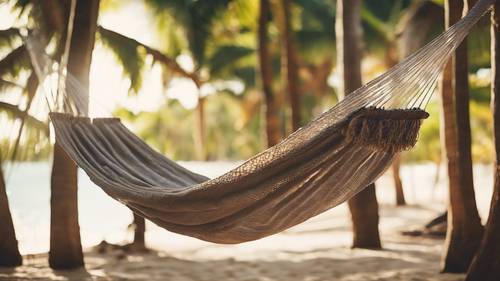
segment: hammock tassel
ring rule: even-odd
[[[410,149],[415,145],[418,138],[418,134],[422,120],[427,118],[430,114],[420,109],[393,109],[389,110],[371,107],[363,108],[353,113],[348,119],[348,123],[343,132],[347,142],[351,142],[357,144],[367,146],[376,151],[382,151],[397,152]]]

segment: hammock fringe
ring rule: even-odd
[[[421,109],[401,109],[389,110],[371,107],[367,108],[363,108],[353,113],[348,120],[349,124],[345,128],[343,132],[347,142],[366,146],[376,151],[387,151],[392,153],[410,149],[416,144],[422,120],[428,118],[429,114]]]

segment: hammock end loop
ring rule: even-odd
[[[366,146],[374,150],[379,151],[397,152],[410,149],[416,144],[422,120],[428,118],[429,114],[421,109],[393,109],[389,110],[371,107],[363,108],[353,113],[348,119],[348,123],[343,130],[343,134],[347,142],[351,142],[360,145]]]

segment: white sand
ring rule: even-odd
[[[87,251],[85,256],[86,268],[81,270],[65,272],[51,270],[47,264],[46,254],[25,256],[25,265],[15,269],[0,269],[0,280],[180,280],[260,280],[264,281],[273,280],[421,280],[463,280],[463,275],[439,274],[439,260],[442,244],[441,239],[407,237],[399,235],[399,231],[424,222],[437,212],[419,207],[402,207],[382,206],[382,215],[381,228],[384,250],[378,251],[349,248],[351,237],[345,206],[341,206],[334,211],[320,216],[308,222],[283,233],[255,242],[238,245],[221,245],[211,244],[171,234],[165,234],[163,238],[168,241],[149,241],[157,248],[163,244],[162,251],[145,254],[124,255],[122,251],[115,251],[105,254],[99,254],[95,251]],[[171,243],[171,250],[163,248]]]

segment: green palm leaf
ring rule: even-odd
[[[21,110],[18,106],[5,102],[0,101],[0,111],[7,113],[11,118],[20,120],[24,119],[28,127],[34,129],[38,130],[44,133],[48,136],[49,132],[49,128],[47,123],[40,120],[28,114],[25,110]]]
[[[0,92],[1,92],[14,88],[21,89],[22,87],[22,86],[16,83],[3,79],[0,78]]]
[[[18,29],[16,28],[8,28],[10,29],[0,30],[0,48],[8,47],[12,47],[17,39],[20,39],[20,34]]]
[[[28,68],[30,65],[29,59],[24,45],[21,45],[12,51],[3,58],[0,62],[0,77],[9,74],[14,77],[15,77],[19,74],[20,70]]]
[[[116,33],[99,27],[99,37],[104,46],[110,49],[121,64],[124,73],[131,81],[130,89],[137,93],[142,85],[142,73],[145,62],[145,54],[141,53],[136,42],[132,41],[127,38]]]
[[[247,47],[234,45],[224,45],[217,48],[213,55],[208,59],[208,64],[211,74],[216,75],[226,68],[228,66],[237,63],[239,60],[249,56],[255,53],[255,49]]]
[[[231,0],[147,0],[146,4],[153,9],[156,14],[161,14],[168,13],[183,30],[186,36],[190,50],[197,64],[198,69],[205,61],[205,54],[206,44],[211,35],[211,28],[214,21],[228,5]]]

